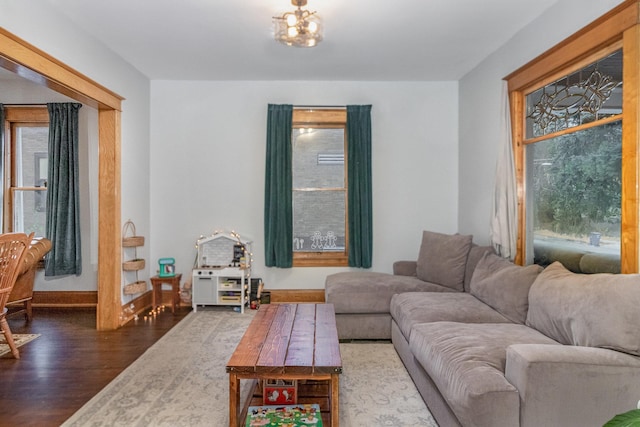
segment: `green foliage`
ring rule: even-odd
[[[621,202],[621,163],[622,159],[621,142],[621,121],[558,137],[535,144],[535,158],[545,160],[534,165],[533,186],[536,197],[536,226],[552,227],[554,232],[572,234],[586,234],[594,229],[596,223],[619,221]]]
[[[617,415],[612,419],[606,423],[603,427],[640,427],[640,409],[635,409],[622,414]]]

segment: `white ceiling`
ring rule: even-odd
[[[325,32],[324,41],[314,48],[294,48],[279,44],[272,39],[272,16],[294,8],[287,0],[48,0],[53,6],[114,51],[151,79],[210,80],[458,80],[509,39],[519,30],[559,0],[310,0],[306,8],[317,11],[324,20]]]

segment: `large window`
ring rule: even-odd
[[[638,140],[640,136],[640,27],[637,23],[639,2],[626,2],[505,78],[509,86],[518,201],[518,234],[516,262],[523,264],[536,261],[545,264],[559,257],[589,253],[590,259],[605,260],[603,269],[608,269],[613,264],[622,273],[638,273],[640,241],[640,193]]]
[[[620,272],[620,263],[622,132],[621,116],[622,112],[622,52],[618,51],[561,78],[527,95],[526,140],[526,156],[527,168],[526,185],[529,196],[527,200],[529,248],[529,262],[533,252],[533,262],[544,265],[557,260],[565,262],[579,254],[591,253],[601,259],[596,265],[603,271]]]
[[[371,105],[347,105],[346,109],[296,108],[289,104],[269,104],[267,118],[267,148],[265,170],[265,205],[264,209],[265,263],[267,267],[289,268],[295,266],[344,266],[370,268],[373,253],[371,142]]]
[[[4,232],[23,232],[28,234],[34,232],[36,236],[45,236],[48,160],[48,113],[46,108],[16,107],[5,109],[5,123],[4,170],[4,203],[3,228]]]
[[[347,165],[345,161],[346,145],[346,110],[293,110],[292,151],[292,187],[293,225],[293,261],[295,266],[314,265],[347,265],[348,260],[347,235]]]

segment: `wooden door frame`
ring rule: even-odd
[[[98,330],[112,330],[118,328],[121,308],[121,295],[120,291],[121,277],[120,262],[113,262],[121,259],[121,107],[123,98],[4,29],[0,26],[0,66],[28,80],[51,89],[98,110],[99,144],[98,223],[98,296],[96,326]]]

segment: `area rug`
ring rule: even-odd
[[[13,338],[15,344],[18,348],[31,341],[32,341],[40,336],[40,334],[12,334]],[[0,357],[4,356],[5,354],[10,353],[10,348],[6,341],[4,334],[0,334]]]
[[[65,422],[64,426],[228,426],[228,375],[225,370],[225,365],[255,313],[251,311],[241,314],[224,307],[209,307],[188,315],[106,387]],[[340,424],[347,427],[354,426],[437,426],[390,343],[348,343],[340,345],[344,371],[340,380]],[[242,399],[249,393],[248,381],[242,381]]]

